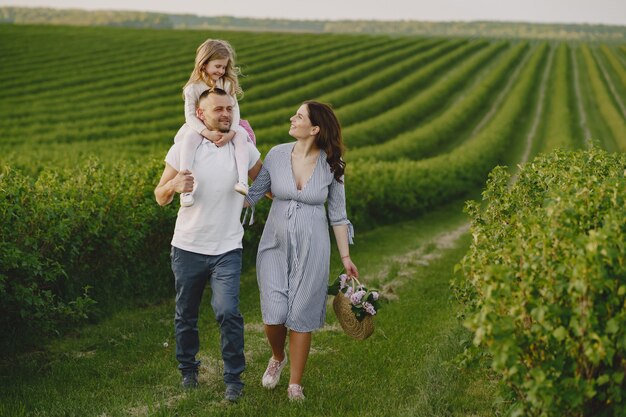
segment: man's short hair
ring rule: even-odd
[[[200,95],[198,99],[197,106],[199,106],[200,102],[211,94],[215,94],[219,96],[227,96],[228,94],[226,91],[220,88],[210,88],[206,90],[201,94]]]

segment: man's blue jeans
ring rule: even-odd
[[[244,329],[243,318],[239,310],[239,296],[242,253],[242,249],[236,249],[220,255],[203,255],[172,247],[171,256],[171,265],[175,277],[176,299],[175,324],[176,344],[176,357],[179,362],[179,369],[184,373],[198,370],[200,363],[195,357],[199,350],[198,315],[204,289],[208,281],[212,289],[211,304],[221,331],[221,348],[224,365],[224,380],[226,384],[243,385],[240,376],[245,367],[244,346]]]

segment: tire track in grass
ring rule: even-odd
[[[376,281],[385,282],[381,289],[381,297],[390,301],[394,301],[399,299],[398,290],[401,286],[410,281],[416,274],[416,268],[424,268],[429,266],[433,262],[439,259],[444,255],[445,251],[456,247],[460,238],[469,231],[470,224],[466,222],[453,229],[442,232],[416,250],[410,251],[399,255],[393,256],[384,262],[384,267],[375,274],[371,276],[365,276],[362,282],[367,282]],[[390,275],[393,279],[389,280]]]
[[[623,116],[626,120],[626,108],[623,103],[620,96],[617,92],[611,77],[609,75],[603,62],[598,55],[596,48],[592,49],[592,54],[600,69],[605,82],[609,88],[610,91],[615,101],[620,109]]]
[[[475,136],[478,132],[482,130],[485,125],[491,120],[497,111],[501,106],[501,104],[512,88],[515,82],[518,78],[521,71],[525,66],[532,55],[532,52],[536,49],[534,47],[528,51],[522,61],[517,67],[511,76],[509,80],[496,99],[493,104],[489,111],[483,118],[475,127],[471,132],[470,137]]]
[[[626,69],[626,60],[621,54],[617,53],[615,53],[615,55],[617,58],[622,64]]]
[[[545,101],[546,91],[550,72],[552,67],[556,48],[555,47],[551,47],[542,77],[538,101],[532,123],[531,127],[525,138],[525,148],[520,161],[519,162],[520,165],[528,162],[532,148],[533,141],[537,134],[537,130],[540,123]],[[519,168],[511,177],[510,183],[512,184],[516,182],[519,171]]]
[[[592,47],[583,43],[580,47],[581,64],[585,66],[586,73],[588,77],[590,98],[597,109],[598,119],[598,129],[602,132],[601,139],[605,147],[609,151],[626,151],[626,120],[618,108],[615,102],[612,98],[610,90],[604,80],[599,65],[592,52]]]
[[[626,100],[626,65],[620,61],[617,52],[605,45],[602,45],[599,49],[599,54],[603,59],[614,81],[614,84],[623,102]]]
[[[584,108],[581,91],[580,90],[580,79],[578,65],[577,61],[575,57],[575,51],[572,47],[570,51],[574,77],[574,88],[579,118],[579,124],[584,136],[584,143],[587,148],[590,148],[591,144],[591,132],[588,126],[587,121],[587,117]]]

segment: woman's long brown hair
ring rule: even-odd
[[[315,143],[318,148],[323,150],[326,154],[326,160],[330,166],[331,171],[338,182],[342,183],[341,179],[344,173],[346,164],[343,159],[343,155],[345,148],[342,139],[341,126],[334,112],[330,106],[326,104],[314,101],[306,101],[302,103],[307,105],[310,121],[313,126],[318,126],[320,130],[316,137]]]

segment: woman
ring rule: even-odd
[[[323,326],[325,318],[327,288],[329,275],[330,243],[327,218],[324,203],[328,203],[328,214],[346,274],[358,277],[358,270],[350,258],[348,243],[352,243],[353,229],[346,215],[343,175],[345,167],[342,157],[344,149],[339,122],[330,106],[314,101],[304,102],[292,118],[289,133],[297,141],[273,147],[265,158],[262,170],[252,185],[245,201],[252,206],[261,199],[266,192],[271,191],[273,198],[272,204],[259,246],[257,258],[257,274],[265,332],[273,353],[262,379],[263,386],[272,389],[278,384],[281,372],[288,360],[285,350],[286,337],[289,332],[290,378],[287,397],[292,400],[303,400],[302,379],[311,344],[311,332]]]

